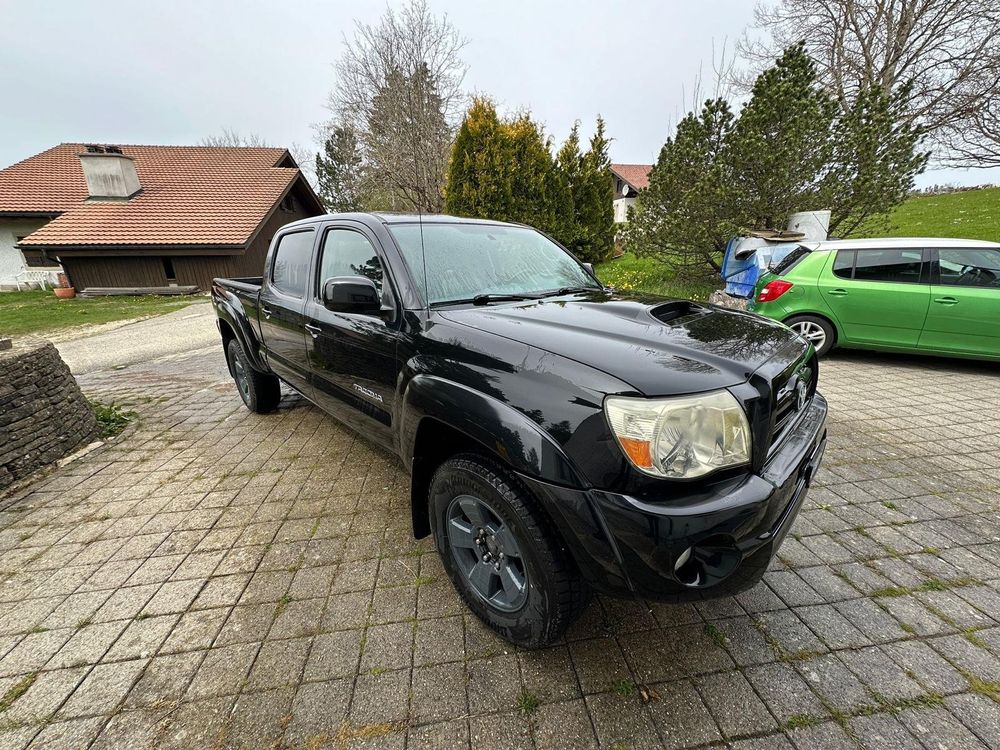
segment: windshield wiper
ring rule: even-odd
[[[472,303],[478,306],[485,305],[493,302],[514,301],[531,300],[538,299],[540,295],[516,294],[479,294],[472,298]]]
[[[538,296],[545,297],[549,297],[581,292],[594,292],[605,291],[605,288],[582,286],[568,286],[554,290],[543,292]]]

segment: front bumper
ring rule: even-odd
[[[658,503],[594,489],[582,491],[551,485],[524,476],[563,532],[564,541],[582,573],[595,589],[604,593],[671,601],[704,599],[734,594],[756,585],[789,530],[822,459],[826,444],[827,402],[818,392],[769,456],[761,472],[714,484],[694,483],[686,494],[672,494]]]

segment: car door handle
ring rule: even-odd
[[[320,327],[310,324],[305,324],[304,328],[311,334],[313,338],[318,337],[322,330]]]
[[[261,306],[261,311],[264,315],[265,317],[269,318],[272,314],[272,310],[269,308],[265,306]]]
[[[934,301],[936,303],[941,304],[949,306],[957,304],[958,300],[954,297],[946,296],[947,297],[935,298]]]
[[[845,296],[848,294],[847,290],[838,288],[834,289],[828,291],[828,294],[832,296]]]

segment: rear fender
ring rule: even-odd
[[[261,355],[261,348],[242,303],[235,294],[217,284],[213,286],[212,300],[219,321],[228,325],[239,342],[252,367],[265,374],[271,371]]]

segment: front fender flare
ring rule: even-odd
[[[416,375],[407,385],[402,402],[400,418],[400,452],[408,468],[412,468],[416,439],[421,419],[431,417],[464,434],[518,472],[560,485],[585,488],[588,484],[553,437],[521,412],[495,398],[467,386],[432,375]]]

